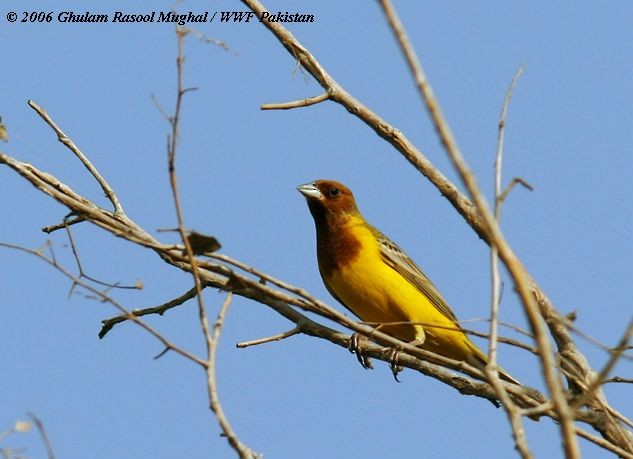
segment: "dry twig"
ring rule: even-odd
[[[533,455],[529,448],[521,416],[521,411],[508,395],[503,386],[499,384],[500,380],[497,362],[497,354],[499,310],[502,286],[500,277],[498,253],[496,246],[492,245],[490,249],[491,283],[491,312],[490,323],[489,360],[486,372],[501,401],[511,426],[516,448],[524,459],[531,459]],[[501,194],[501,183],[503,148],[507,113],[513,92],[523,71],[523,67],[520,67],[514,76],[506,93],[502,107],[499,124],[497,151],[495,163],[495,179],[494,183],[495,201],[495,218],[499,223],[501,207],[504,200]]]
[[[46,448],[48,459],[55,459],[55,453],[43,423],[35,414],[29,412],[27,414],[31,420],[32,420],[38,431]]]
[[[210,406],[223,433],[231,446],[242,459],[253,459],[259,456],[241,441],[231,426],[223,410],[218,397],[215,365],[216,355],[222,324],[232,297],[230,290],[218,314],[213,330],[210,329],[209,322],[202,294],[203,284],[201,279],[197,262],[188,232],[185,227],[179,193],[176,171],[176,156],[179,137],[179,124],[183,97],[191,88],[185,89],[183,85],[183,69],[184,55],[183,50],[184,40],[188,32],[185,28],[176,27],[178,41],[177,72],[177,95],[174,115],[170,119],[171,133],[168,137],[168,165],[170,182],[177,219],[180,236],[185,248],[186,259],[191,267],[190,271],[194,280],[195,296],[197,300],[199,321],[205,341],[207,357],[205,366],[206,377]]]

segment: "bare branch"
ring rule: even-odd
[[[517,184],[521,184],[522,186],[530,191],[533,191],[533,186],[523,179],[519,177],[514,177],[503,192],[498,195],[498,200],[503,203],[509,194]]]
[[[574,324],[571,320],[566,317],[562,318],[564,324],[569,330],[583,339],[587,342],[595,346],[611,355],[615,349],[605,344],[599,340],[593,337],[586,332],[582,330]],[[626,351],[631,349],[631,345],[623,347],[620,355],[620,359],[628,360],[629,361],[633,361],[633,356],[625,354]],[[620,346],[616,346],[616,349],[620,349]]]
[[[77,217],[70,219],[68,215],[64,220],[64,222],[54,225],[43,227],[41,230],[46,233],[49,234],[60,229],[67,228],[75,224],[85,221],[85,218],[81,217]]]
[[[532,459],[533,455],[529,448],[521,416],[521,411],[508,395],[504,387],[500,384],[499,369],[497,363],[498,323],[499,319],[498,315],[501,298],[501,291],[502,287],[499,266],[498,250],[494,244],[490,249],[491,283],[491,307],[489,353],[489,360],[486,368],[486,372],[502,403],[512,429],[516,449],[524,459]],[[501,182],[504,134],[508,109],[514,89],[523,71],[523,67],[520,67],[513,77],[504,99],[499,122],[497,152],[495,164],[495,182],[494,186],[495,198],[495,218],[499,223],[502,200],[501,195]]]
[[[626,451],[610,442],[577,427],[576,428],[576,432],[579,436],[584,438],[599,446],[616,454],[620,457],[624,459],[633,459],[633,454]]]
[[[282,340],[295,335],[301,333],[301,329],[299,327],[295,327],[291,329],[291,330],[267,337],[248,341],[240,342],[236,344],[236,348],[244,348],[271,342],[278,341]]]
[[[46,448],[48,459],[55,459],[55,454],[48,436],[45,429],[44,425],[40,419],[33,413],[29,412],[27,414],[31,420],[32,420],[38,431]]]
[[[188,300],[196,296],[196,289],[195,286],[186,292],[178,297],[160,305],[142,309],[135,309],[131,311],[132,315],[139,317],[152,314],[157,314],[162,316],[166,311],[182,304]],[[129,320],[128,315],[121,315],[108,319],[102,320],[102,327],[99,333],[99,338],[103,338],[116,324]]]
[[[617,376],[612,378],[611,378],[604,381],[605,385],[607,383],[624,383],[633,384],[633,378],[624,378]]]
[[[184,58],[183,49],[184,39],[189,30],[177,27],[176,31],[178,42],[177,71],[177,84],[178,90],[174,115],[171,119],[172,132],[168,139],[168,158],[169,176],[180,236],[185,248],[184,254],[191,268],[190,272],[194,280],[195,294],[198,306],[198,315],[201,328],[205,340],[207,355],[207,361],[205,367],[210,403],[210,407],[230,445],[239,455],[243,459],[253,459],[259,457],[256,453],[240,441],[226,418],[218,397],[215,369],[216,354],[220,336],[222,324],[232,298],[232,292],[228,292],[226,299],[219,312],[212,332],[209,326],[209,322],[202,294],[203,285],[193,247],[194,238],[190,238],[185,226],[178,189],[175,163],[177,147],[179,138],[179,123],[183,97],[188,90],[183,88],[183,66]]]
[[[70,244],[73,255],[76,262],[79,273],[79,278],[84,278],[89,280],[95,283],[109,288],[130,289],[139,290],[143,288],[143,284],[139,281],[134,285],[122,285],[118,283],[113,284],[101,281],[86,274],[81,263],[77,248],[73,238],[71,229],[69,227],[65,227],[66,231]]]
[[[608,377],[610,373],[622,356],[629,343],[633,337],[633,317],[629,323],[618,344],[613,351],[607,362],[601,370],[590,382],[588,386],[583,393],[578,396],[571,404],[571,409],[577,409],[585,404],[587,400],[593,396],[595,392],[604,382]]]
[[[117,196],[106,180],[101,175],[78,147],[74,143],[56,124],[50,117],[45,110],[33,101],[29,100],[28,102],[29,106],[35,110],[38,114],[55,132],[59,141],[70,150],[71,150],[84,166],[98,182],[106,196],[113,205],[115,213],[119,213],[123,211]]]
[[[208,364],[206,368],[208,390],[209,392],[210,406],[216,417],[224,435],[227,439],[229,443],[242,459],[254,459],[262,456],[253,451],[238,438],[225,415],[219,399],[218,394],[216,375],[216,354],[219,342],[221,331],[225,316],[232,299],[232,293],[228,292],[226,297],[219,311],[215,322],[213,328],[212,334],[208,335],[210,353],[208,357]]]
[[[276,103],[262,104],[260,107],[261,110],[283,110],[304,107],[310,106],[325,101],[329,99],[329,95],[326,93],[308,98],[290,102],[282,103]]]

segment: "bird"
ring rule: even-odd
[[[318,268],[326,288],[335,299],[363,321],[374,325],[379,324],[380,331],[403,341],[452,359],[466,362],[482,371],[488,361],[488,356],[470,340],[459,324],[457,317],[439,291],[425,274],[403,250],[377,229],[367,222],[358,209],[354,196],[349,188],[334,180],[320,179],[297,187],[298,191],[305,197],[315,224],[316,234]],[[520,383],[503,370],[499,369],[500,379],[516,384]]]

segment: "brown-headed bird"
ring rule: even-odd
[[[462,330],[455,315],[436,287],[415,263],[394,243],[365,220],[358,209],[352,192],[343,184],[330,180],[319,180],[299,186],[298,190],[305,196],[316,226],[318,267],[326,288],[340,303],[365,322],[381,325],[380,330],[401,340],[455,360],[463,361],[482,370],[487,362],[487,356],[468,337]],[[519,382],[500,369],[500,378],[510,382]]]

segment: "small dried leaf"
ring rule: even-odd
[[[215,237],[206,235],[193,231],[188,235],[188,240],[190,244],[195,255],[199,255],[205,253],[215,252],[221,248],[221,244],[219,242]]]

